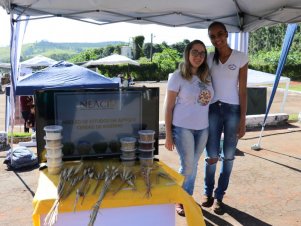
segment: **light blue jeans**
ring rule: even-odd
[[[212,196],[214,188],[215,183],[215,179],[216,165],[219,159],[221,161],[221,165],[219,177],[217,186],[214,192],[214,197],[219,200],[222,200],[226,190],[227,190],[233,165],[237,143],[238,142],[237,135],[237,130],[239,125],[240,119],[240,106],[238,105],[229,104],[218,101],[210,105],[209,110],[209,135],[208,140],[205,151],[206,157],[205,159],[204,194],[208,196]],[[224,140],[222,149],[220,149],[220,141],[222,132],[224,132]]]
[[[198,162],[203,151],[205,147],[208,137],[208,128],[201,130],[186,129],[181,127],[173,126],[172,133],[173,131],[173,138],[177,151],[179,155],[180,163],[179,173],[184,176],[183,188],[187,193],[191,195],[193,194],[197,172]]]

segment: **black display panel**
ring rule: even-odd
[[[35,92],[36,114],[36,128],[37,150],[39,162],[46,162],[45,156],[46,152],[45,145],[45,134],[44,127],[47,125],[61,125],[63,128],[62,134],[63,154],[64,152],[63,160],[91,159],[108,157],[119,157],[121,153],[119,140],[123,137],[135,137],[139,141],[139,136],[138,131],[146,129],[155,131],[154,155],[158,155],[159,117],[159,88],[155,87],[130,87],[132,88],[112,89],[91,89],[69,90],[41,90]]]

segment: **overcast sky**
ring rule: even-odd
[[[121,41],[128,42],[131,38],[142,34],[145,38],[145,42],[151,42],[151,34],[153,34],[153,43],[161,43],[164,41],[170,44],[183,41],[184,39],[188,39],[191,41],[195,39],[199,39],[205,42],[206,45],[211,45],[207,35],[207,30],[202,29],[182,28],[173,28],[156,25],[139,25],[120,23],[100,26],[77,21],[61,18],[55,18],[51,19],[45,19],[29,21],[24,40],[24,43],[32,43],[38,41],[44,40],[52,42],[92,42],[115,41]],[[10,35],[10,29],[9,16],[4,9],[0,6],[0,45],[1,47],[9,45]]]

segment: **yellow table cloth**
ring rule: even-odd
[[[201,226],[205,224],[201,209],[196,203],[192,197],[182,189],[181,185],[183,181],[183,177],[162,162],[154,162],[154,169],[151,175],[152,186],[151,189],[151,197],[147,198],[145,195],[146,187],[142,177],[138,176],[135,181],[136,186],[136,190],[123,189],[114,195],[113,192],[120,184],[120,180],[113,181],[101,204],[100,208],[111,208],[135,206],[149,205],[183,203],[185,210],[186,218],[188,226]],[[57,186],[59,182],[59,175],[52,175],[48,174],[48,170],[46,169],[40,172],[37,190],[33,200],[34,211],[33,214],[33,222],[34,226],[44,225],[40,221],[40,215],[46,215],[51,208],[57,196]],[[98,198],[103,183],[102,181],[95,195],[92,194],[93,189],[96,184],[96,180],[91,180],[91,187],[82,204],[81,204],[81,197],[76,207],[76,211],[84,211],[91,210]],[[68,197],[60,202],[59,208],[59,212],[73,212],[73,209],[76,196],[75,188]],[[83,163],[91,165],[96,169],[103,169],[107,165],[117,164],[120,165],[121,163],[117,161],[107,160],[96,160]],[[160,177],[159,181],[156,180],[156,171],[166,172],[172,178],[175,183],[171,181]],[[65,162],[63,167],[69,167],[80,163],[76,162]],[[132,168],[137,171],[141,168],[138,164]]]

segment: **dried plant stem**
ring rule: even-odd
[[[146,187],[146,191],[145,196],[146,198],[150,198],[152,196],[151,189],[151,180],[150,176],[151,174],[152,168],[148,167],[144,167],[146,168],[142,168],[142,173],[141,173],[144,179],[144,180]]]
[[[108,190],[111,183],[116,177],[119,174],[118,169],[113,166],[114,167],[109,168],[108,166],[105,170],[105,179],[104,186],[103,186],[98,199],[94,206],[93,205],[92,211],[90,215],[90,220],[88,226],[93,226],[97,217],[98,211],[106,193]]]
[[[85,168],[83,174],[83,178],[82,183],[81,183],[79,188],[76,191],[76,196],[73,209],[74,213],[76,210],[76,206],[78,202],[80,197],[83,197],[84,200],[85,195],[88,191],[89,186],[90,178],[92,178],[94,174],[93,169],[94,168],[87,167],[89,168]]]
[[[57,197],[53,205],[50,210],[46,216],[44,221],[44,225],[50,226],[54,225],[57,220],[58,210],[59,204],[61,200],[62,196],[63,198],[64,189],[66,182],[71,174],[72,170],[65,169],[61,172],[59,182],[57,189]]]
[[[135,178],[135,176],[133,172],[129,168],[125,167],[124,166],[122,173],[119,174],[122,182],[121,183],[118,188],[114,191],[113,195],[117,194],[122,188],[125,184],[129,184],[127,185],[133,188],[132,189],[136,190],[136,187],[134,182]]]
[[[100,171],[96,176],[96,178],[94,178],[98,181],[97,182],[92,193],[93,194],[95,194],[99,185],[101,180],[104,179],[104,173],[100,173]]]
[[[102,189],[99,197],[97,201],[93,207],[92,209],[92,213],[90,215],[90,221],[88,225],[89,226],[93,226],[97,216],[98,212],[99,209],[102,201],[110,185],[111,181],[106,181]]]

